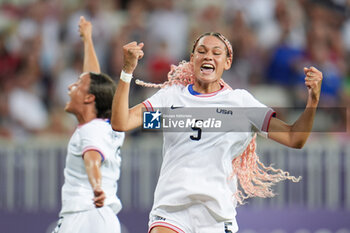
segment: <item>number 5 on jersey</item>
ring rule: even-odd
[[[198,141],[201,139],[202,131],[202,129],[198,127],[194,126],[192,127],[191,127],[193,131],[196,131],[196,135],[191,135],[190,138],[191,140]],[[195,122],[195,126],[198,121],[202,121],[203,123],[203,120],[196,120]]]

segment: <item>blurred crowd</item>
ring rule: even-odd
[[[76,123],[74,118],[64,112],[64,107],[69,98],[67,92],[67,86],[76,80],[82,71],[83,59],[83,47],[78,31],[78,22],[81,15],[93,23],[93,38],[102,71],[118,80],[122,65],[122,45],[132,41],[145,42],[145,55],[133,76],[146,81],[158,83],[165,81],[171,64],[176,64],[182,60],[188,60],[193,42],[200,34],[209,31],[221,32],[231,41],[234,51],[234,60],[231,69],[224,73],[223,79],[234,88],[245,88],[256,94],[258,99],[268,105],[282,107],[305,106],[307,91],[304,84],[303,67],[313,65],[322,71],[324,76],[320,106],[347,107],[350,103],[350,28],[349,0],[176,0],[8,0],[2,0],[0,7],[0,137],[12,140],[23,140],[35,136],[66,136],[71,133]],[[132,100],[135,104],[145,99],[153,90],[132,85]]]

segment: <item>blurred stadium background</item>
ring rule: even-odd
[[[67,142],[76,125],[76,119],[62,111],[67,100],[67,86],[76,80],[81,72],[83,54],[82,45],[78,33],[78,19],[82,15],[93,22],[93,35],[102,71],[118,78],[122,64],[121,45],[133,40],[145,43],[145,55],[135,73],[136,77],[153,82],[163,82],[171,64],[187,59],[194,39],[200,34],[207,31],[220,31],[232,42],[234,49],[234,60],[232,68],[224,74],[225,81],[235,88],[246,88],[265,104],[274,107],[304,107],[306,99],[306,89],[303,82],[303,67],[313,65],[321,70],[324,75],[320,107],[348,107],[350,102],[350,1],[346,0],[132,0],[0,0],[0,233],[50,232],[57,221],[60,208],[60,191],[63,181],[63,172]],[[350,155],[349,134],[344,129],[326,133],[313,133],[305,148],[301,150],[289,149],[263,139],[258,141],[258,149],[263,161],[290,171],[294,175],[304,177],[298,185],[287,182],[276,186],[277,196],[267,200],[255,199],[237,209],[240,232],[249,233],[350,233]],[[160,134],[135,131],[128,133],[123,150],[122,174],[118,191],[124,207],[119,216],[123,226],[123,233],[147,232],[148,216],[161,162],[161,150],[162,140]],[[133,85],[131,99],[135,105],[155,91]],[[347,126],[347,118],[343,118],[343,127]]]

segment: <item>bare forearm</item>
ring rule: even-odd
[[[316,68],[312,67],[310,68],[304,68],[305,76],[306,74],[305,81],[305,85],[307,86],[308,90],[308,95],[307,104],[305,109],[301,116],[298,119],[293,125],[292,131],[295,132],[304,132],[309,133],[311,132],[317,107],[319,102],[320,97],[322,78],[323,80],[322,72],[318,71]]]
[[[114,97],[112,107],[111,124],[113,129],[119,131],[127,131],[128,129],[127,127],[129,119],[129,99],[130,83],[127,83],[121,80],[120,80],[117,87]]]
[[[312,130],[317,108],[318,103],[318,99],[317,101],[310,99],[309,97],[307,105],[305,109],[301,115],[297,120],[292,126],[291,130],[296,141],[300,143],[303,146],[306,142]]]
[[[302,114],[298,119],[292,126],[292,130],[291,128],[294,144],[295,145],[300,145],[296,147],[303,147],[307,140],[312,130],[314,119],[316,112],[316,108],[309,108],[307,107]]]
[[[306,107],[302,114],[300,116],[297,120],[292,126],[292,132],[305,132],[310,133],[312,129],[314,120],[316,113],[316,107]]]
[[[119,131],[126,131],[138,127],[141,123],[141,112],[142,104],[137,105],[129,110],[129,100],[130,82],[132,77],[131,75],[137,66],[138,60],[142,58],[144,54],[142,50],[144,43],[137,44],[135,41],[123,46],[124,60],[123,70],[121,75],[113,101],[112,108],[111,124],[113,129]]]
[[[86,20],[83,16],[81,16],[79,22],[79,33],[84,45],[84,57],[83,72],[93,72],[100,73],[100,66],[96,54],[93,43],[92,36],[92,26],[91,22]]]
[[[98,60],[93,44],[92,38],[84,38],[84,57],[83,72],[93,72],[100,73],[100,66]]]
[[[302,148],[306,142],[312,130],[314,119],[316,113],[316,109],[320,98],[321,86],[322,81],[323,77],[322,73],[314,67],[306,68],[305,66],[304,70],[305,76],[305,84],[308,90],[308,98],[306,107],[304,111],[293,125],[289,125],[282,121],[276,118],[271,119],[270,123],[269,132],[269,138],[287,146],[295,148]]]
[[[306,142],[309,136],[312,129],[314,119],[316,111],[316,108],[309,108],[307,107],[293,125],[289,125],[282,121],[276,118],[272,118],[270,122],[269,132],[268,134],[269,138],[280,143],[289,147],[296,148],[302,148]]]
[[[92,161],[87,163],[86,162],[85,168],[86,166],[86,170],[88,177],[89,181],[92,187],[92,189],[96,189],[97,187],[101,187],[101,177],[100,166],[99,164]]]
[[[101,173],[100,169],[101,165],[101,155],[99,152],[95,151],[88,151],[84,153],[84,163],[89,182],[90,182],[93,192],[94,196],[93,201],[94,205],[98,208],[103,206],[104,205],[104,201],[106,197],[101,187]]]

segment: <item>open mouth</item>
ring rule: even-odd
[[[213,73],[215,69],[214,65],[206,63],[204,65],[203,63],[200,69],[203,74],[209,74]]]

